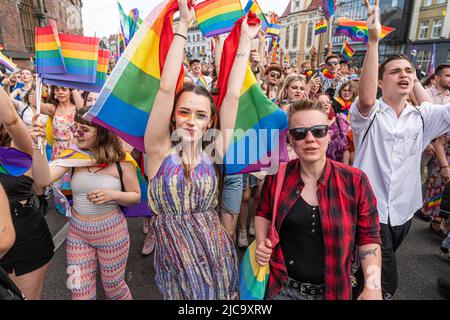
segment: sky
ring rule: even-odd
[[[117,33],[119,29],[119,15],[116,0],[83,0],[83,4],[82,13],[83,19],[84,35],[102,37]],[[138,8],[140,12],[140,16],[143,20],[151,11],[155,7],[162,1],[159,0],[119,0],[124,9],[124,11],[128,13],[132,8]],[[257,0],[264,12],[274,11],[279,15],[281,15],[289,2],[289,0]],[[247,4],[247,0],[241,0],[243,7]]]

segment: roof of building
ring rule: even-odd
[[[291,12],[291,4],[292,0],[290,0],[288,3],[288,4],[285,10],[281,16],[282,17],[288,16]]]
[[[316,10],[320,7],[323,6],[323,0],[312,0],[308,7],[304,10],[298,11],[299,12],[307,12]],[[281,17],[282,18],[287,16],[293,13],[296,13],[291,11],[291,4],[292,0],[290,0],[286,8]]]

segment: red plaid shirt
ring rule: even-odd
[[[375,197],[367,177],[363,172],[358,169],[327,159],[324,173],[318,182],[318,197],[325,253],[325,282],[326,288],[325,299],[330,300],[347,300],[352,298],[351,271],[351,260],[354,247],[370,244],[381,244],[379,233],[379,220]],[[279,234],[283,222],[288,213],[300,197],[304,185],[300,173],[300,161],[296,159],[289,162],[286,169],[286,173],[279,200],[279,209],[275,224],[275,229]],[[271,298],[279,294],[288,275],[281,247],[278,243],[274,248],[270,263],[270,274],[266,297]],[[266,177],[262,190],[261,199],[256,215],[271,221],[273,204],[276,185],[276,175]]]

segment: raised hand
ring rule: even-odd
[[[256,25],[249,25],[248,22],[248,16],[246,16],[242,24],[241,31],[241,39],[247,39],[251,41],[257,36],[260,30],[260,24]]]
[[[368,17],[367,22],[369,33],[369,41],[373,42],[377,42],[380,40],[380,36],[382,28],[381,25],[380,21],[379,6],[379,0],[375,0],[373,5],[374,6],[370,5],[369,0],[364,0],[364,3],[367,9]]]
[[[32,123],[31,127],[29,129],[31,137],[33,141],[33,142],[37,144],[39,140],[39,137],[43,139],[44,142],[46,138],[46,132],[45,127],[39,119],[39,115],[37,114],[33,116]]]
[[[178,0],[180,15],[180,22],[186,23],[185,24],[189,27],[190,27],[194,21],[195,17],[195,14],[194,7],[189,8],[188,3],[189,2],[191,2],[187,0]]]

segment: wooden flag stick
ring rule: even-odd
[[[42,82],[39,76],[39,74],[36,78],[36,105],[37,113],[40,117],[41,110],[42,92]],[[42,137],[38,137],[38,145],[42,156],[44,154],[43,151]]]

